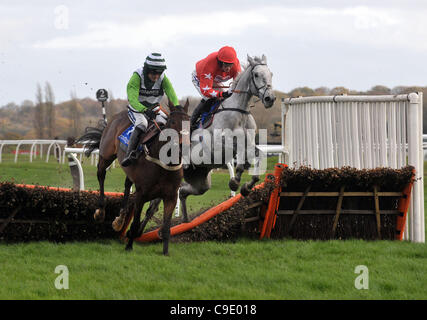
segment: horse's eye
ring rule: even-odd
[[[257,79],[258,77],[258,73],[255,73],[254,75]]]

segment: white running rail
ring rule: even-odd
[[[33,155],[36,155],[38,145],[40,148],[40,157],[43,157],[43,146],[48,145],[46,156],[46,162],[48,162],[50,153],[52,147],[59,149],[59,154],[57,155],[60,162],[64,162],[61,160],[62,150],[68,142],[65,140],[49,140],[37,139],[35,140],[0,140],[0,164],[2,161],[2,157],[3,147],[6,145],[16,145],[15,153],[14,162],[17,163],[19,154],[20,147],[23,145],[31,145],[29,162],[30,161],[31,163],[33,159]]]

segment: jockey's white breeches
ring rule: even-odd
[[[148,126],[148,120],[144,113],[142,112],[134,112],[132,108],[128,108],[128,114],[129,118],[136,128],[137,127],[138,127],[144,130],[146,130]],[[166,114],[161,110],[159,106],[151,110],[157,113],[157,115],[155,119],[156,122],[160,124],[166,124],[167,120],[168,119]]]

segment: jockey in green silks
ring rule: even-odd
[[[128,114],[131,121],[134,125],[134,129],[129,140],[128,148],[124,159],[121,164],[124,168],[128,166],[136,159],[136,150],[141,134],[147,130],[149,120],[154,119],[157,123],[164,124],[167,122],[167,114],[161,110],[160,101],[165,93],[174,106],[179,105],[177,96],[171,82],[166,76],[164,72],[166,68],[165,60],[160,53],[152,53],[147,56],[143,66],[135,71],[129,81],[127,86],[128,106]]]

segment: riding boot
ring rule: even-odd
[[[198,105],[193,112],[190,121],[190,127],[191,131],[197,129],[197,125],[196,123],[202,114],[205,110],[204,110],[207,104],[207,100],[202,99]]]
[[[131,165],[133,161],[137,159],[136,147],[138,146],[140,135],[146,131],[139,127],[135,127],[133,131],[129,140],[127,151],[125,157],[121,163],[122,166],[125,167]]]

